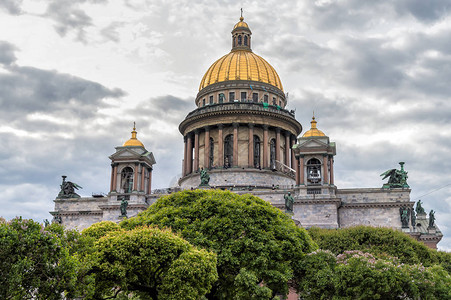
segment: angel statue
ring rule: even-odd
[[[380,176],[383,176],[382,180],[386,179],[387,177],[389,178],[387,183],[383,184],[383,188],[409,188],[409,185],[407,184],[408,172],[405,171],[403,167],[404,166],[404,162],[399,162],[401,168],[400,170],[394,169],[389,170],[381,174]]]

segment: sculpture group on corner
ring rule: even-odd
[[[58,198],[80,198],[80,194],[79,196],[75,191],[75,190],[82,189],[82,187],[75,183],[68,181],[66,181],[67,176],[64,176],[63,174],[62,179],[63,177],[62,183],[60,186],[60,191],[57,197]]]
[[[399,162],[401,168],[400,170],[394,169],[392,169],[388,170],[380,175],[381,176],[385,176],[381,179],[383,180],[388,177],[389,179],[387,183],[383,184],[383,188],[409,188],[409,185],[407,184],[408,172],[405,171],[403,167],[405,163],[403,162]]]

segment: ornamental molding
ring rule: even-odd
[[[343,209],[364,208],[370,208],[389,207],[398,208],[408,206],[412,208],[414,208],[413,207],[415,203],[414,201],[409,201],[407,202],[376,202],[356,203],[342,203],[341,207],[339,207]]]

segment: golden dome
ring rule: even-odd
[[[243,21],[245,20],[244,19],[241,15],[240,20],[237,24],[236,23],[233,29],[239,28],[240,27],[244,27],[248,29],[249,29],[249,27],[247,23]]]
[[[140,146],[144,148],[144,146],[141,141],[138,140],[136,136],[137,136],[136,128],[134,123],[133,131],[130,133],[132,133],[132,137],[122,145],[125,147],[128,146]]]
[[[316,137],[325,136],[325,134],[323,132],[316,128],[317,124],[317,121],[315,121],[315,117],[313,115],[311,123],[311,129],[304,133],[303,137]]]
[[[235,80],[247,80],[267,83],[276,87],[283,91],[283,87],[280,79],[274,68],[265,60],[261,57],[248,50],[235,50],[222,57],[212,64],[203,77],[199,89],[200,90],[214,83]]]

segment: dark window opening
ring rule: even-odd
[[[276,105],[276,99],[274,96],[273,99],[272,104],[275,105]]]
[[[131,193],[133,189],[133,169],[130,167],[126,167],[122,170],[121,175],[121,189],[123,193]]]
[[[245,92],[241,92],[241,100],[244,101],[247,99],[247,93]]]
[[[253,138],[254,146],[254,167],[260,169],[261,167],[260,163],[261,159],[260,150],[260,138],[256,135],[255,134]]]
[[[258,101],[258,93],[253,93],[252,97],[253,101],[253,102],[257,103]]]
[[[210,143],[209,161],[209,168],[212,168],[214,163],[214,142],[213,138],[210,137],[209,141]]]
[[[229,168],[232,166],[233,162],[233,134],[229,134],[231,135],[227,135],[224,141],[224,166],[225,168]]]
[[[234,102],[235,98],[235,92],[229,92],[229,102]]]
[[[244,45],[247,46],[248,44],[248,37],[246,36],[244,36]]]
[[[223,103],[225,99],[225,95],[222,93],[220,93],[219,96],[219,103]]]
[[[209,104],[213,104],[213,96],[210,96],[209,99]]]
[[[271,139],[270,144],[270,168],[273,170],[277,169],[276,168],[275,156],[276,152],[276,144],[275,139]]]
[[[203,106],[207,105],[206,104],[206,102],[204,98],[203,100]]]
[[[268,95],[264,95],[264,102],[267,103],[268,103],[269,99],[268,101]]]
[[[242,44],[242,38],[240,34],[238,37],[238,46],[241,46]]]
[[[318,159],[314,158],[311,158],[307,163],[307,183],[312,185],[321,184],[321,163]]]

